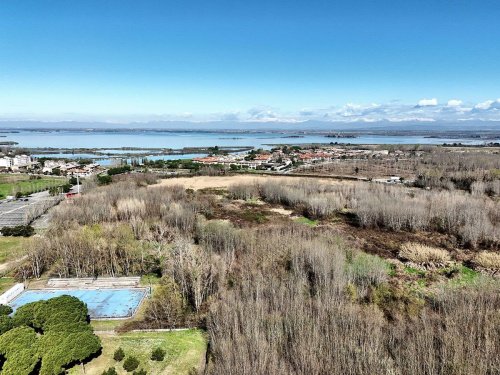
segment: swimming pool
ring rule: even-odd
[[[119,289],[76,289],[46,290],[26,290],[8,304],[15,310],[28,303],[43,300],[47,300],[51,298],[66,295],[77,297],[87,305],[89,312],[90,318],[126,318],[134,315],[141,302],[146,295],[148,289],[142,288],[123,288]]]

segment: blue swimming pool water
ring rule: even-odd
[[[96,290],[82,289],[56,290],[26,290],[8,304],[15,310],[21,306],[28,303],[42,300],[46,300],[63,295],[70,295],[78,298],[86,304],[91,318],[121,318],[128,317],[134,314],[137,308],[146,294],[146,289],[134,288],[126,289],[100,289]]]

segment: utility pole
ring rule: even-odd
[[[79,174],[77,174],[77,194],[80,194],[80,187],[79,178]]]

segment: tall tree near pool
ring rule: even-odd
[[[29,375],[39,366],[39,375],[57,375],[63,373],[65,368],[76,363],[82,363],[100,351],[101,347],[100,339],[94,335],[93,330],[87,321],[88,311],[86,305],[75,297],[67,296],[61,296],[45,301],[34,302],[23,306],[17,310],[12,318],[5,316],[8,320],[3,326],[12,327],[0,336],[0,355],[5,358],[1,371],[1,375]]]

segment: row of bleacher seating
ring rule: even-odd
[[[58,288],[62,289],[71,288],[106,288],[129,287],[138,287],[140,282],[140,277],[120,277],[116,278],[110,277],[101,277],[97,278],[54,278],[48,280],[47,285],[50,288]]]

